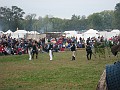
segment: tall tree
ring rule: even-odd
[[[32,25],[34,24],[35,25],[34,23],[35,21],[36,14],[30,14],[26,16],[25,17],[26,24],[25,28],[26,30],[31,31],[35,30],[36,27]]]
[[[6,7],[0,7],[0,26],[3,31],[5,31],[9,29],[10,29],[10,24],[12,15],[11,17],[11,9]]]
[[[120,30],[120,3],[117,3],[115,7],[114,15],[115,17],[115,28]]]
[[[16,6],[12,6],[12,11],[11,9],[12,13],[11,12],[12,16],[12,19],[11,17],[13,24],[13,30],[14,32],[17,28],[21,29],[20,25],[21,26],[20,24],[20,20],[24,19],[23,18],[23,14],[24,16],[25,12],[22,12],[24,11],[20,8]]]
[[[83,15],[80,20],[80,30],[84,30],[88,29],[88,20],[85,15]]]
[[[16,27],[20,28],[20,26],[21,26],[19,22],[21,22],[19,21],[23,19],[23,14],[24,16],[25,12],[24,13],[22,9],[17,7],[18,6],[12,6],[12,8],[11,9],[6,7],[0,7],[0,23],[2,27],[3,31],[5,31],[9,29],[12,29],[10,30],[14,31],[18,28]]]
[[[106,10],[101,12],[100,11],[101,18],[102,16],[102,21],[103,25],[102,28],[103,30],[107,29],[107,30],[115,28],[113,26],[114,17],[113,19],[114,13],[114,11],[112,10]]]
[[[100,30],[101,30],[103,26],[102,19],[101,15],[98,13],[93,13],[92,15],[88,16],[89,28]]]

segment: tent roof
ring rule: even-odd
[[[27,33],[27,31],[25,30],[18,30],[13,33]]]
[[[41,34],[36,31],[30,31],[30,34]]]
[[[9,30],[4,33],[7,34],[14,33],[10,30]]]
[[[70,34],[77,34],[77,31],[73,30],[75,31],[66,31],[63,33]]]
[[[99,32],[93,29],[90,29],[85,32],[86,33],[97,33]]]
[[[119,33],[120,31],[118,30],[113,30],[110,32],[114,32]]]
[[[4,32],[0,30],[0,33],[4,33]]]

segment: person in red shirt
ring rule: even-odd
[[[0,53],[2,53],[2,55],[5,51],[4,46],[2,45],[0,45]]]

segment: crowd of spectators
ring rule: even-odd
[[[27,54],[28,52],[27,48],[28,42],[30,40],[22,38],[15,39],[17,38],[12,38],[9,36],[3,35],[1,36],[0,37],[0,54],[3,55],[16,55],[20,54],[19,55],[23,54]],[[48,52],[48,47],[47,43],[48,44],[47,42],[51,41],[53,44],[53,51],[57,52],[59,51],[63,51],[67,48],[70,49],[72,41],[73,42],[75,42],[78,49],[79,48],[85,48],[85,43],[84,39],[80,38],[79,39],[78,41],[77,38],[73,37],[71,38],[67,38],[63,37],[53,38],[52,37],[47,39],[45,38],[39,39],[39,41],[37,41],[38,45],[39,51],[44,52]],[[36,41],[31,39],[31,43],[34,43],[32,42]]]
[[[62,51],[64,51],[66,49],[70,50],[70,49],[72,42],[76,42],[75,43],[78,49],[79,48],[85,48],[85,44],[90,43],[92,44],[90,45],[93,45],[95,41],[95,40],[99,42],[99,41],[101,42],[105,40],[105,38],[103,37],[93,38],[95,37],[91,38],[89,38],[85,41],[87,42],[85,42],[84,38],[79,37],[81,38],[72,37],[70,38],[62,37],[54,38],[50,37],[52,38],[46,38],[48,39],[44,38],[38,40],[40,41],[37,41],[38,45],[39,51],[44,52],[48,52],[48,47],[47,42],[51,41],[53,44],[53,51],[57,52]],[[27,54],[28,52],[27,47],[28,43],[28,39],[18,38],[20,39],[12,38],[9,36],[3,35],[1,36],[0,37],[0,55],[16,55]],[[114,36],[116,37],[112,37],[109,41],[111,41],[113,43],[117,43],[118,39],[119,36]],[[31,44],[34,41],[36,40],[32,40],[31,38]]]

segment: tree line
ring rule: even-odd
[[[87,18],[85,15],[81,16],[79,15],[75,15],[75,14],[71,16],[71,19],[63,19],[55,17],[50,17],[52,16],[47,15],[44,17],[39,16],[36,20],[36,14],[32,14],[26,15],[24,18],[25,13],[22,9],[16,6],[12,6],[11,8],[5,7],[0,7],[0,30],[4,31],[4,32],[10,29],[10,30],[14,32],[17,28],[22,29],[29,31],[33,31],[35,30],[39,32],[53,32],[51,31],[62,32],[68,30],[76,30],[78,31],[90,29],[90,28],[102,31],[103,30],[119,29],[120,31],[120,3],[117,3],[114,10],[106,10],[98,13],[94,13],[90,15]]]

